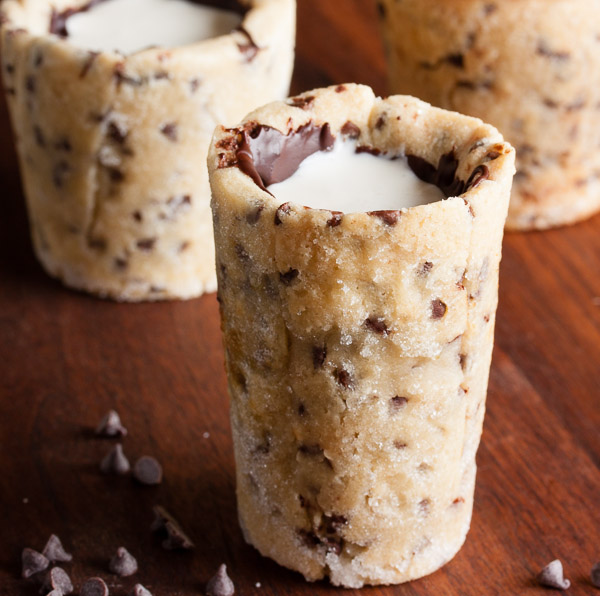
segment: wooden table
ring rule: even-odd
[[[87,576],[100,575],[110,580],[112,595],[123,595],[138,580],[159,596],[196,595],[219,564],[226,561],[241,595],[320,595],[337,591],[324,583],[313,584],[265,559],[243,541],[236,519],[232,447],[228,427],[227,400],[217,305],[214,294],[193,301],[135,305],[115,304],[66,290],[43,273],[32,253],[16,166],[4,112],[0,118],[2,202],[0,222],[0,471],[0,593],[6,596],[36,594],[36,589],[20,579],[20,551],[26,545],[40,549],[52,531],[58,534],[77,558],[68,568],[77,586]],[[465,546],[451,563],[431,576],[401,587],[363,589],[362,595],[505,595],[545,593],[532,579],[541,567],[555,557],[561,558],[573,583],[569,595],[598,593],[587,579],[591,566],[600,556],[600,216],[576,226],[552,232],[508,235],[505,242],[495,351],[491,374],[486,425],[478,460],[479,470],[473,525]],[[385,93],[384,63],[373,4],[365,0],[300,0],[297,68],[292,91],[354,80],[372,85],[378,93]],[[98,473],[98,463],[112,442],[94,438],[91,429],[110,407],[118,409],[129,432],[123,446],[130,457],[153,453],[164,464],[165,482],[157,488],[136,487],[129,478],[108,478]],[[198,546],[192,553],[165,552],[149,529],[154,504],[161,503],[179,517]],[[139,559],[140,572],[133,578],[116,581],[105,568],[117,546],[124,545]]]

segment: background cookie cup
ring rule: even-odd
[[[98,53],[84,50],[49,32],[51,20],[67,9],[87,4],[80,1],[37,2],[8,0],[2,4],[2,52],[4,83],[18,150],[35,251],[47,271],[71,287],[120,300],[189,298],[215,289],[214,258],[205,157],[212,132],[218,122],[234,122],[254,106],[286,95],[292,70],[295,26],[295,0],[252,0],[238,5],[244,13],[242,28],[227,35],[172,49],[151,48],[125,56],[115,53]]]
[[[218,279],[236,461],[239,517],[246,539],[266,555],[314,580],[328,576],[333,584],[351,587],[404,582],[431,573],[453,557],[464,541],[470,523],[475,475],[475,454],[480,438],[493,336],[501,243],[514,167],[514,151],[494,128],[474,119],[441,110],[406,95],[379,100],[367,86],[340,85],[271,104],[250,114],[237,129],[217,128],[208,159],[212,195]],[[260,170],[265,148],[252,152],[252,142],[266,126],[281,132],[283,138],[309,134],[349,141],[388,156],[406,155],[422,177],[441,187],[450,199],[404,210],[345,214],[278,202],[247,167],[250,160]]]
[[[444,2],[433,0],[380,0],[380,5],[389,64],[390,87],[393,92],[413,94],[441,107],[480,117],[497,127],[517,151],[517,170],[507,223],[508,229],[542,229],[577,222],[600,210],[600,46],[598,34],[600,3],[596,0],[521,0],[506,2],[483,0],[455,0]]]

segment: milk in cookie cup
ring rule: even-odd
[[[212,193],[218,281],[235,451],[239,518],[246,539],[265,555],[313,580],[327,577],[335,584],[349,587],[406,582],[432,572],[452,558],[463,543],[470,524],[475,476],[475,456],[481,433],[493,339],[501,245],[514,167],[514,152],[497,131],[479,120],[438,109],[411,97],[376,98],[368,86],[340,85],[268,105],[250,114],[237,128],[218,127],[208,157]],[[294,179],[313,157],[337,150],[339,143],[377,155],[431,185],[442,201],[420,194],[423,204],[389,210],[365,197],[360,211],[332,206],[330,191],[295,202],[283,202],[277,195],[278,182]],[[381,179],[371,177],[368,183],[374,196]]]
[[[293,60],[295,17],[295,0],[259,0],[193,3],[182,0],[145,0],[143,11],[138,0],[104,0],[100,2],[8,0],[2,4],[2,53],[4,84],[16,139],[35,252],[46,270],[72,287],[119,300],[146,300],[193,297],[216,288],[208,180],[205,158],[213,129],[220,122],[235,122],[254,106],[287,95]],[[215,21],[214,36],[194,41],[186,21],[213,18],[193,12],[212,4],[227,7]],[[121,14],[132,35],[114,30],[115,14]],[[148,17],[147,28],[156,35],[138,38]],[[110,39],[105,45],[98,32],[105,29]],[[170,18],[161,17],[167,4]]]

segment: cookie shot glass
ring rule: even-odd
[[[218,127],[208,157],[212,196],[218,282],[236,464],[239,520],[247,541],[267,556],[313,580],[328,577],[333,584],[349,587],[405,582],[433,572],[452,558],[462,545],[470,525],[475,479],[475,456],[481,435],[493,338],[502,238],[514,168],[514,150],[495,129],[479,120],[442,110],[408,96],[376,98],[369,87],[350,84],[313,91],[257,109],[236,128]]]
[[[184,0],[6,0],[1,7],[2,74],[17,147],[35,252],[46,271],[70,287],[117,300],[135,301],[193,297],[216,289],[209,186],[205,159],[216,123],[236,122],[255,106],[287,96],[292,69],[295,31],[295,0],[188,1]]]
[[[389,67],[390,90],[395,93],[409,93],[441,107],[479,117],[497,127],[517,151],[517,170],[506,228],[518,230],[542,229],[574,223],[600,211],[600,47],[598,31],[599,2],[586,0],[521,0],[514,2],[491,0],[462,0],[458,2],[440,2],[436,0],[379,0]]]

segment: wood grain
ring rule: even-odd
[[[226,390],[217,306],[214,294],[193,301],[138,305],[115,305],[64,289],[42,272],[31,251],[25,212],[4,107],[0,116],[0,179],[2,183],[0,229],[0,515],[3,520],[0,543],[0,593],[9,596],[36,594],[36,588],[20,579],[20,551],[25,545],[41,549],[51,532],[58,533],[76,560],[67,567],[77,585],[88,575],[103,575],[111,585],[111,594],[122,595],[138,580],[159,596],[196,595],[221,561],[227,563],[242,596],[322,595],[338,591],[322,582],[315,585],[263,558],[244,543],[236,520],[232,449],[228,427]],[[600,556],[600,216],[574,227],[545,233],[509,234],[505,242],[496,340],[483,442],[478,456],[479,472],[472,530],[463,549],[451,563],[433,575],[405,586],[360,590],[365,596],[543,594],[532,578],[551,558],[560,557],[573,584],[568,594],[597,594],[588,579],[591,566]],[[355,81],[370,84],[379,93],[385,93],[384,62],[373,3],[361,0],[299,0],[298,61],[292,92],[327,84]],[[130,459],[147,453],[159,458],[165,469],[165,483],[152,489],[134,485],[130,478],[107,478],[98,473],[98,462],[113,443],[92,437],[91,430],[109,407],[116,407],[129,431],[123,446]],[[192,553],[165,552],[150,531],[152,505],[162,504],[178,517],[198,546]],[[119,545],[125,545],[139,560],[140,572],[133,578],[118,580],[107,573],[107,561]]]

